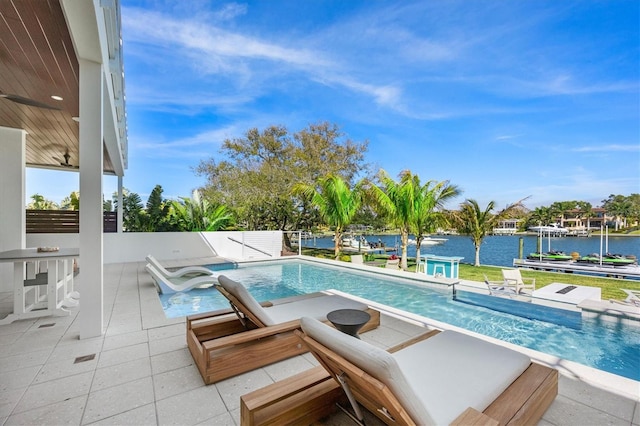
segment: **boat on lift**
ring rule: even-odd
[[[552,251],[554,250],[544,253],[530,253],[527,257],[528,260],[540,261],[549,262],[568,262],[573,260],[573,257],[561,251]]]
[[[611,254],[607,253],[601,257],[598,253],[593,253],[586,256],[583,256],[576,260],[577,263],[595,265],[602,265],[618,267],[619,266],[626,266],[637,265],[637,259],[634,257],[630,257],[618,254]]]

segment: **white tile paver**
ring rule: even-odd
[[[97,357],[92,360],[76,363],[69,359],[63,361],[51,362],[47,362],[40,370],[33,383],[42,383],[48,381],[62,378],[81,373],[92,372],[97,368]]]
[[[100,354],[100,358],[98,364],[98,368],[102,368],[138,359],[149,357],[149,348],[147,342],[134,345],[102,352]]]
[[[70,376],[33,385],[28,388],[23,397],[17,405],[14,412],[18,413],[53,404],[62,402],[72,398],[88,394],[93,376],[93,371]]]
[[[111,387],[91,393],[89,396],[82,421],[82,425],[100,420],[141,407],[154,401],[154,394],[152,381],[152,377],[146,377],[138,380]]]
[[[86,402],[87,395],[83,395],[78,397],[73,398],[56,403],[22,412],[10,416],[5,423],[5,426],[16,425],[79,425]]]
[[[150,403],[134,409],[107,418],[90,424],[93,426],[120,426],[129,425],[133,426],[146,425],[153,425],[157,423],[156,411],[156,407],[154,403]]]
[[[194,361],[188,349],[186,347],[175,351],[162,353],[151,357],[151,362],[153,374],[157,374],[189,366],[194,365]]]
[[[138,332],[127,333],[104,338],[103,350],[106,351],[148,342],[149,339],[147,330],[136,331]]]
[[[145,377],[151,377],[151,367],[149,358],[141,358],[132,361],[116,364],[112,366],[97,369],[95,373],[93,383],[91,387],[91,392],[126,383]]]
[[[156,401],[194,389],[204,386],[202,379],[195,365],[182,368],[169,371],[154,375],[154,386],[156,398]]]
[[[0,392],[4,392],[9,390],[16,389],[25,388],[30,385],[34,378],[38,373],[40,369],[38,365],[0,373]]]
[[[212,418],[217,417],[227,412],[227,410],[215,386],[209,386],[205,387],[201,387],[161,400],[156,403],[159,423],[163,425],[195,425]]]

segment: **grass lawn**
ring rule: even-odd
[[[576,274],[537,271],[522,269],[521,272],[522,276],[528,278],[535,278],[536,285],[536,289],[541,288],[553,282],[558,282],[585,286],[600,287],[602,290],[601,300],[616,299],[624,299],[628,295],[619,289],[627,289],[640,290],[640,281],[636,280],[618,279]],[[469,264],[459,264],[459,278],[462,279],[482,282],[484,279],[483,274],[487,276],[491,281],[502,281],[502,276],[501,269],[507,269],[504,267],[490,266],[483,266],[475,267]],[[333,250],[319,249],[303,249],[303,254],[306,255],[334,259]],[[415,270],[415,259],[410,258],[408,261],[408,270]],[[388,256],[380,255],[372,255],[378,262],[384,264],[384,259]],[[350,261],[350,256],[347,254],[342,254],[339,259],[345,261]]]

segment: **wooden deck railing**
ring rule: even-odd
[[[75,210],[36,210],[26,209],[26,233],[79,233],[79,211]],[[117,212],[104,212],[104,217],[103,232],[117,232]]]

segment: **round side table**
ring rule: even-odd
[[[340,309],[328,313],[327,318],[338,330],[346,334],[350,335],[359,339],[358,332],[370,319],[370,316],[367,312],[355,309]]]

